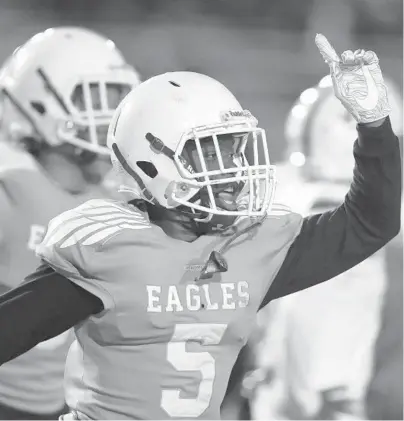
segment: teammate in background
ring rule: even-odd
[[[173,72],[154,77],[136,87],[118,107],[109,129],[109,141],[114,165],[121,176],[123,188],[142,200],[141,206],[112,200],[92,200],[53,219],[37,252],[43,260],[41,267],[27,278],[24,285],[0,297],[0,358],[0,364],[7,362],[31,347],[74,326],[76,338],[67,357],[65,384],[67,401],[71,411],[64,419],[217,419],[233,365],[255,324],[257,310],[272,300],[327,280],[361,262],[385,245],[399,232],[401,171],[397,139],[391,129],[389,117],[390,109],[380,68],[375,52],[345,52],[340,59],[323,35],[318,35],[315,40],[335,79],[335,93],[358,121],[358,138],[354,146],[356,157],[355,177],[344,203],[330,212],[305,218],[273,203],[275,183],[274,167],[270,164],[264,130],[258,127],[257,121],[222,84],[204,75],[186,72]],[[253,159],[250,164],[244,155],[248,143],[252,143]],[[358,91],[353,95],[344,89],[353,79]],[[21,307],[25,309],[23,317],[16,317]]]
[[[387,271],[387,284],[383,304],[380,331],[376,343],[374,353],[374,363],[372,375],[366,392],[366,414],[368,420],[398,420],[403,419],[403,296],[403,235],[398,235],[386,246],[385,251]]]
[[[366,413],[369,420],[394,420],[403,419],[403,231],[398,235],[385,248],[387,282],[381,318],[381,325],[374,351],[374,361],[372,375],[366,392]],[[401,133],[400,139],[401,155],[403,157],[403,138]],[[402,201],[402,220],[404,210]]]
[[[279,300],[271,310],[266,340],[260,345],[261,358],[258,364],[276,374],[272,384],[260,386],[256,393],[254,405],[255,419],[367,419],[364,399],[372,368],[374,346],[380,325],[380,316],[387,279],[385,252],[384,248],[359,265],[326,283]],[[279,185],[278,192],[284,202],[299,210],[304,215],[311,215],[333,209],[344,197],[353,175],[355,163],[349,140],[355,135],[355,120],[334,96],[331,77],[326,76],[318,85],[303,92],[292,108],[286,122],[286,134],[289,162],[283,165],[278,173]],[[396,86],[385,78],[392,110],[390,117],[396,135],[402,136],[402,98]],[[400,318],[396,308],[393,316]],[[264,318],[262,323],[268,323],[268,319]]]
[[[92,198],[113,196],[103,184],[103,177],[110,168],[110,152],[106,146],[107,129],[114,111],[122,99],[139,81],[136,71],[128,65],[112,41],[87,29],[67,27],[49,29],[36,35],[15,51],[0,70],[0,291],[4,292],[17,287],[26,274],[36,269],[41,261],[35,256],[35,248],[42,241],[48,222],[55,216]],[[0,368],[0,419],[56,419],[64,407],[63,379],[66,355],[73,336],[69,331],[40,343],[28,352]],[[21,306],[19,318],[23,318],[26,310]]]

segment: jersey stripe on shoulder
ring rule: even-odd
[[[267,214],[268,217],[278,217],[287,215],[292,213],[292,211],[290,207],[286,205],[279,203],[273,203],[273,206],[272,206]]]
[[[127,229],[137,230],[151,227],[149,221],[145,219],[143,215],[134,209],[128,209],[115,202],[111,202],[99,199],[94,199],[76,208],[66,212],[52,219],[49,224],[47,233],[43,241],[43,245],[50,246],[59,243],[59,248],[65,248],[80,242],[83,245],[92,245],[98,243],[104,242],[112,236],[120,231]]]

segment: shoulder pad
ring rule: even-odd
[[[65,248],[79,243],[84,246],[94,245],[98,243],[103,244],[112,237],[125,230],[134,230],[150,228],[151,226],[148,220],[140,211],[135,208],[118,201],[99,199],[94,199],[87,202],[52,219],[49,223],[47,233],[41,246],[48,247],[58,244],[58,248]]]
[[[126,271],[127,263],[133,257],[132,236],[124,236],[122,243],[108,243],[109,248],[101,248],[112,238],[129,230],[134,230],[150,228],[150,223],[142,213],[134,207],[118,201],[98,199],[94,199],[86,202],[78,207],[63,213],[50,221],[45,238],[36,250],[37,255],[59,273],[102,300],[105,310],[109,310],[122,300],[122,294],[127,292],[120,284],[123,278],[120,274]]]
[[[289,215],[293,213],[291,208],[287,205],[282,203],[276,203],[278,202],[272,204],[272,206],[267,213],[268,218],[269,217],[280,217],[284,216]]]

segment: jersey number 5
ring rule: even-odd
[[[191,341],[200,343],[201,350],[206,345],[217,345],[221,340],[227,327],[227,324],[212,324],[197,323],[193,324],[177,324],[172,338],[167,347],[167,359],[177,371],[199,371],[201,375],[201,380],[197,397],[194,399],[180,398],[180,389],[163,389],[162,393],[161,406],[170,417],[184,417],[191,418],[200,416],[209,406],[213,390],[213,384],[215,376],[215,361],[213,357],[210,353],[205,351],[199,352],[187,352],[187,343]]]

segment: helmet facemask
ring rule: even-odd
[[[218,221],[217,216],[233,217],[232,221],[239,217],[259,217],[265,215],[272,203],[274,193],[275,181],[274,167],[270,163],[265,134],[264,130],[256,127],[256,121],[248,111],[227,113],[222,116],[223,124],[196,128],[183,136],[174,155],[174,161],[183,180],[180,184],[175,182],[170,188],[168,201],[190,209],[194,214],[194,219],[198,222],[211,222],[213,218]],[[252,155],[251,164],[246,155]]]
[[[129,83],[125,83],[118,80],[112,81],[113,77],[100,77],[96,78],[82,78],[74,87],[70,96],[65,102],[66,120],[60,122],[57,133],[59,139],[76,147],[82,150],[92,152],[99,155],[110,156],[110,151],[107,147],[107,139],[108,127],[116,108],[123,99],[130,91],[132,87]]]
[[[118,77],[112,73],[90,77],[78,77],[71,79],[63,86],[56,85],[42,68],[35,70],[36,82],[45,93],[42,97],[23,101],[8,88],[7,83],[2,89],[2,94],[12,108],[18,119],[24,127],[24,137],[31,137],[40,143],[54,147],[66,145],[71,145],[71,156],[81,161],[81,155],[83,155],[82,162],[89,161],[90,156],[110,156],[110,151],[107,147],[107,139],[108,127],[117,106],[133,87],[134,73],[128,70],[128,74]]]

